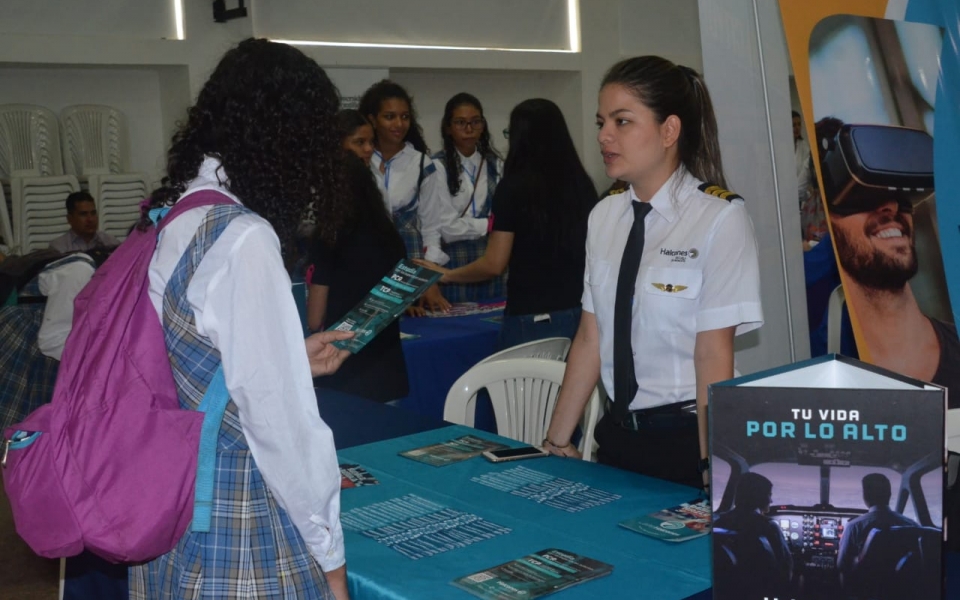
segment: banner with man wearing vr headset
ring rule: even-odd
[[[955,323],[960,312],[960,55],[960,3],[954,0],[780,0],[780,6],[816,178],[813,183],[823,202],[859,358],[899,373],[947,387],[950,408],[960,407],[960,344]]]

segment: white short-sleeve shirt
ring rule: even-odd
[[[639,390],[630,405],[631,411],[695,399],[696,385],[693,355],[697,332],[736,326],[737,335],[759,327],[763,320],[760,299],[758,253],[752,223],[741,200],[728,201],[699,191],[700,182],[681,167],[650,200],[653,208],[645,217],[645,241],[634,297],[631,338]],[[638,199],[632,190],[605,198],[591,211],[587,238],[583,309],[595,315],[599,332],[602,382],[608,392],[613,390],[613,336],[615,299],[621,259],[634,218],[631,202]]]
[[[433,163],[436,168],[437,186],[441,212],[441,235],[444,242],[453,243],[458,241],[478,239],[487,236],[488,218],[476,216],[482,214],[488,201],[490,185],[488,165],[478,151],[467,157],[455,150],[460,156],[461,166],[460,187],[456,195],[451,195],[447,183],[447,174],[446,165],[440,155],[434,156]],[[496,161],[497,181],[502,174],[503,161],[495,157],[487,157]]]

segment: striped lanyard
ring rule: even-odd
[[[477,213],[475,205],[475,198],[478,182],[485,163],[485,156],[482,156],[480,163],[474,174],[467,170],[465,165],[461,164],[462,171],[467,175],[473,186],[468,206],[471,208],[472,217],[477,218]],[[466,206],[460,216],[462,217],[466,211]]]

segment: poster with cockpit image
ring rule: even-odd
[[[908,378],[850,358],[830,355],[710,386],[711,487],[713,514],[713,597],[717,600],[772,600],[937,599],[942,597],[943,494],[945,471],[945,389]]]

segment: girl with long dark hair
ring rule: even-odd
[[[173,550],[152,561],[130,568],[130,597],[135,599],[276,597],[306,599],[348,599],[339,500],[340,475],[331,431],[319,415],[311,377],[337,368],[319,369],[309,354],[314,336],[305,343],[285,266],[296,259],[295,230],[309,205],[317,207],[319,236],[332,240],[348,215],[340,143],[334,122],[340,95],[321,67],[293,47],[250,38],[226,53],[206,83],[169,149],[165,184],[151,196],[150,208],[165,209],[201,191],[214,192],[228,203],[189,208],[161,232],[149,271],[149,296],[161,319],[181,406],[195,410],[220,363],[230,398],[218,438],[210,532],[187,532]]]
[[[375,150],[371,160],[371,169],[383,194],[387,208],[406,245],[408,256],[445,263],[447,259],[440,249],[440,217],[435,198],[435,187],[438,181],[415,111],[412,98],[402,86],[389,80],[383,80],[368,88],[359,102],[359,112],[371,122],[375,135]]]
[[[696,487],[706,480],[707,435],[706,424],[707,385],[734,376],[734,336],[761,326],[758,253],[752,225],[741,198],[725,190],[714,111],[705,83],[697,72],[654,55],[624,60],[611,67],[602,81],[597,112],[598,140],[608,176],[628,182],[630,189],[603,199],[590,216],[582,320],[570,351],[563,386],[543,447],[563,456],[579,456],[570,439],[599,377],[611,400],[595,432],[599,462]]]
[[[351,200],[342,226],[333,242],[321,239],[315,241],[311,262],[314,266],[307,308],[308,326],[315,331],[336,322],[358,303],[406,254],[403,241],[394,227],[372,174],[367,166],[372,150],[372,127],[358,110],[342,110],[338,115],[338,130],[346,157],[346,169]],[[330,395],[357,396],[380,402],[389,402],[406,396],[408,392],[407,371],[400,339],[399,321],[394,321],[335,373],[314,379],[321,399]]]
[[[469,93],[457,93],[446,104],[440,128],[444,148],[432,157],[442,184],[438,186],[441,214],[441,234],[444,252],[451,258],[445,266],[451,270],[466,265],[483,256],[486,246],[494,194],[503,170],[503,160],[493,146],[480,101]],[[505,277],[501,275],[484,282],[444,285],[443,296],[451,302],[477,301],[503,297]]]
[[[499,276],[510,266],[506,306],[498,343],[501,349],[528,341],[557,336],[573,337],[580,319],[580,298],[583,288],[582,272],[585,262],[586,217],[597,201],[597,193],[578,156],[561,111],[553,102],[543,99],[530,99],[518,104],[511,113],[509,124],[510,148],[505,162],[503,178],[497,187],[493,200],[493,227],[483,256],[467,265],[452,270],[442,269],[441,283],[466,283],[482,281]]]

